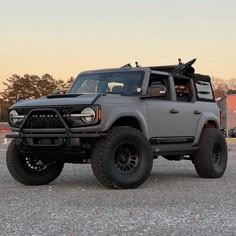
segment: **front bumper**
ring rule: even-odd
[[[73,163],[75,159],[81,159],[80,157],[84,158],[89,159],[89,154],[91,151],[92,144],[95,142],[95,139],[100,138],[106,136],[106,132],[103,131],[103,125],[100,124],[91,126],[81,127],[69,127],[68,123],[64,120],[62,116],[56,109],[51,109],[48,108],[44,109],[36,109],[31,111],[26,118],[22,123],[20,127],[16,129],[12,129],[13,133],[6,134],[6,138],[13,138],[20,152],[26,155],[31,155],[39,157],[41,159],[51,159],[55,160],[59,158],[60,160],[64,160],[66,162],[71,162],[70,157],[73,157]],[[43,127],[35,128],[33,124],[31,128],[26,122],[37,112],[50,112],[58,117],[57,122],[59,125],[59,127],[55,127],[51,121],[52,127],[48,127],[47,116],[45,119],[45,126],[44,128],[43,123],[39,124]]]
[[[7,134],[6,137],[15,139],[15,142],[20,153],[26,156],[29,155],[45,161],[59,161],[67,163],[87,163],[90,158],[91,148],[94,141],[98,138],[106,136],[106,133],[99,132],[93,133],[73,133],[69,132],[65,133],[56,133],[61,130],[52,130],[55,132],[48,132],[44,133],[40,130],[41,133],[23,133],[23,132]]]

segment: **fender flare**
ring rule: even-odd
[[[110,119],[106,122],[106,126],[104,127],[104,131],[108,131],[117,120],[123,117],[130,117],[136,119],[140,125],[142,134],[148,138],[149,137],[148,128],[148,124],[143,114],[139,111],[127,111],[125,112],[113,114],[112,119]]]
[[[204,128],[204,127],[207,123],[208,122],[214,123],[216,128],[219,129],[220,127],[219,120],[215,114],[208,112],[206,113],[204,113],[201,117],[198,123],[197,132],[196,130],[195,138],[193,144],[193,145],[197,145],[199,141],[202,131]]]

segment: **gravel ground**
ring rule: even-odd
[[[93,174],[90,165],[71,165],[67,164],[59,178],[49,185],[45,186],[30,187],[19,184],[10,176],[5,164],[5,154],[7,146],[4,142],[4,138],[0,137],[0,154],[0,236],[11,236],[20,235],[24,236],[33,235],[56,235],[74,236],[81,235],[161,235],[210,235],[223,235],[236,236],[236,144],[229,144],[229,164],[225,175],[219,179],[202,179],[198,177],[192,164],[188,161],[170,162],[160,158],[154,162],[154,167],[151,175],[144,185],[134,190],[115,190],[107,189],[98,183]]]

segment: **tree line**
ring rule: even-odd
[[[75,79],[71,76],[67,81],[59,80],[54,78],[49,74],[45,74],[41,76],[36,75],[32,75],[26,74],[22,76],[14,74],[8,78],[4,84],[5,88],[2,94],[2,100],[10,104],[14,103],[16,100],[24,98],[33,99],[39,98],[39,97],[50,94],[58,90],[61,91],[67,92]],[[236,93],[236,79],[226,80],[218,78],[212,78],[212,84],[214,92],[215,97],[218,98],[225,96],[228,93]]]
[[[22,76],[14,74],[3,82],[5,88],[1,95],[0,100],[0,121],[7,121],[8,117],[8,109],[16,100],[25,98],[30,99],[35,99],[40,97],[46,95],[52,94],[53,92],[60,91],[68,92],[75,78],[71,77],[66,81],[55,79],[49,74],[45,74],[41,76],[36,75],[32,75],[26,74]],[[228,93],[236,93],[236,79],[226,80],[221,79],[217,78],[212,78],[212,84],[214,92],[216,99],[224,96]]]
[[[4,91],[2,93],[2,99],[7,102],[12,103],[19,99],[25,98],[30,99],[35,99],[45,95],[48,95],[56,91],[62,91],[67,92],[69,89],[74,79],[73,77],[69,78],[67,81],[59,80],[58,80],[54,78],[49,74],[45,74],[40,77],[40,76],[36,75],[32,75],[26,74],[22,76],[15,74],[14,74],[7,79],[5,83],[4,81],[3,83],[5,87]]]

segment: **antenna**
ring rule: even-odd
[[[178,58],[178,62],[180,66],[181,65],[183,64],[181,58]]]

